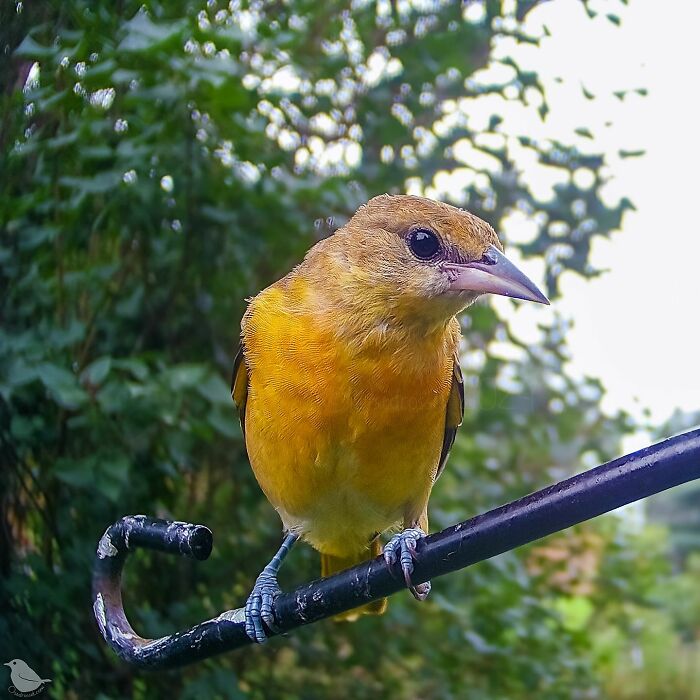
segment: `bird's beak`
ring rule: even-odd
[[[12,665],[8,662],[6,663],[5,663],[2,665],[8,666],[8,667]]]
[[[526,275],[525,275],[494,246],[490,246],[480,260],[464,264],[450,263],[445,264],[444,268],[450,279],[449,291],[470,291],[480,293],[491,293],[549,305],[549,300]]]

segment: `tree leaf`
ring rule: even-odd
[[[122,181],[122,173],[113,171],[105,171],[97,173],[94,177],[86,177],[66,176],[60,177],[58,181],[60,185],[78,190],[82,193],[89,194],[99,194],[107,192],[119,186]]]
[[[41,45],[30,35],[27,35],[15,50],[13,55],[20,57],[39,59],[44,59],[52,57],[56,51],[56,47],[49,47]]]
[[[109,374],[112,362],[111,357],[106,356],[93,361],[81,374],[81,381],[89,383],[90,385],[97,386],[101,385]]]
[[[182,20],[171,22],[162,22],[154,23],[145,11],[139,11],[132,20],[125,24],[126,35],[119,44],[118,50],[122,52],[136,52],[151,51],[161,47],[168,42],[177,38],[186,26],[186,22]]]
[[[36,369],[39,378],[50,393],[53,399],[61,406],[68,409],[76,409],[86,402],[88,397],[84,390],[79,385],[76,376],[71,372],[57,365],[46,362],[40,364]]]

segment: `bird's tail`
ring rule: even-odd
[[[381,544],[378,537],[370,543],[369,557],[366,552],[361,552],[355,555],[345,557],[341,557],[325,554],[321,554],[321,574],[323,578],[356,565],[368,559],[378,556],[381,552]],[[371,602],[356,608],[334,616],[334,621],[354,621],[362,614],[380,615],[385,612],[387,605],[387,599],[383,598]]]

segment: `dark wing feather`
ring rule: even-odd
[[[461,425],[464,413],[464,390],[463,379],[458,357],[455,352],[453,360],[452,382],[446,410],[446,417],[444,437],[439,464],[435,479],[439,477],[444,470],[449,453],[454,442],[458,427]]]
[[[248,390],[248,371],[245,359],[242,340],[234,360],[232,381],[231,388],[231,395],[235,405],[238,410],[243,435],[245,440],[245,413]]]

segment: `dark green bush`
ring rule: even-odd
[[[245,298],[283,274],[315,240],[329,232],[373,194],[434,184],[435,174],[463,167],[452,147],[462,138],[495,159],[496,167],[476,175],[458,201],[496,225],[516,209],[539,221],[539,234],[520,251],[545,260],[548,292],[556,299],[558,277],[567,268],[589,276],[590,241],[617,228],[628,202],[609,209],[600,200],[602,156],[585,155],[563,143],[535,143],[526,134],[506,133],[500,148],[483,145],[483,134],[504,135],[499,113],[478,131],[456,112],[492,94],[526,102],[526,91],[543,92],[537,76],[502,58],[512,75],[501,84],[477,85],[471,77],[490,62],[498,40],[532,41],[518,23],[534,3],[518,2],[511,16],[490,0],[481,19],[466,19],[460,2],[420,3],[282,3],[152,2],[5,3],[0,10],[0,437],[2,450],[0,656],[22,658],[54,679],[49,691],[56,697],[397,698],[594,698],[598,686],[591,625],[577,624],[576,581],[554,586],[546,554],[527,547],[435,583],[433,599],[422,607],[396,595],[386,616],[349,625],[320,624],[265,646],[222,657],[182,671],[145,675],[125,667],[105,648],[92,620],[89,589],[93,549],[104,528],[122,514],[142,512],[209,524],[215,532],[215,553],[204,565],[139,555],[128,570],[126,604],[137,630],[156,636],[240,604],[279,540],[279,522],[252,478],[227,386]],[[439,528],[580,468],[581,453],[595,461],[614,455],[628,420],[603,415],[598,406],[603,389],[597,381],[574,382],[566,374],[565,322],[542,323],[542,342],[532,347],[518,340],[492,307],[480,304],[465,319],[467,413],[449,467],[433,495],[432,524]],[[596,173],[594,186],[582,191],[568,178],[548,201],[537,201],[512,159],[513,146],[533,151],[538,162],[569,174],[584,165]],[[613,520],[562,536],[564,550],[592,531],[601,543],[592,581],[603,559],[630,575],[644,558],[620,560],[624,537]],[[317,576],[317,556],[300,546],[282,574],[283,586]],[[613,586],[591,606],[614,611],[632,593]],[[493,348],[506,340],[518,359],[505,359]],[[570,233],[557,239],[547,226],[562,221]]]

